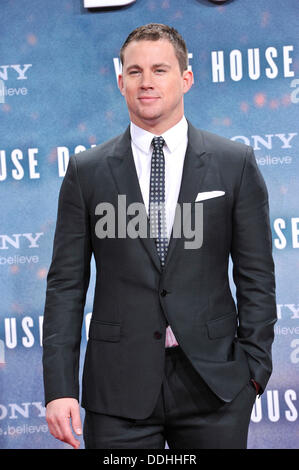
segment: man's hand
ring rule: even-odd
[[[50,432],[54,437],[69,444],[77,449],[80,445],[80,441],[75,438],[72,432],[72,428],[76,435],[81,435],[82,433],[79,404],[77,400],[73,398],[59,398],[48,403],[46,407],[46,418]],[[69,423],[71,418],[71,424]]]

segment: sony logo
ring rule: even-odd
[[[37,242],[40,237],[45,234],[42,232],[37,233],[32,233],[14,234],[10,235],[4,234],[0,235],[0,250],[6,250],[12,247],[16,249],[24,248],[24,242],[27,246],[27,248],[37,248],[40,246]]]
[[[280,144],[281,148],[286,149],[292,148],[290,143],[293,138],[299,134],[297,133],[287,133],[289,134],[281,133],[275,134],[267,134],[262,136],[258,135],[253,135],[249,137],[243,136],[235,136],[230,139],[234,141],[240,140],[247,145],[251,145],[254,150],[261,150],[261,146],[270,150],[273,148],[273,141]]]
[[[31,413],[30,414],[30,410],[37,410],[37,417],[45,417],[45,409],[42,405],[42,402],[27,402],[20,405],[13,403],[6,405],[0,404],[0,420],[7,418],[10,419],[18,419],[20,416],[24,418],[29,418]]]
[[[277,304],[277,318],[280,319],[287,317],[293,319],[299,319],[299,304]],[[289,315],[292,314],[291,316]]]
[[[1,65],[0,68],[0,80],[8,80],[8,79],[11,75],[18,80],[27,80],[28,78],[26,75],[27,70],[31,67],[32,67],[32,64],[18,64],[16,65]]]

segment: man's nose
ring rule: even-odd
[[[143,72],[142,76],[141,77],[141,88],[145,89],[152,88],[153,88],[153,84],[152,75],[150,72]]]

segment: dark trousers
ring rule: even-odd
[[[249,382],[231,403],[224,403],[210,390],[193,367],[183,352],[180,347],[166,348],[165,374],[161,390],[155,407],[152,413],[148,418],[140,420],[122,418],[86,411],[84,426],[84,440],[86,449],[164,449],[166,441],[170,449],[245,449],[247,445],[247,438],[251,412],[256,396],[255,388]]]

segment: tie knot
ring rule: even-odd
[[[158,136],[153,138],[152,143],[154,150],[159,150],[163,149],[165,142],[164,138],[162,136]]]

